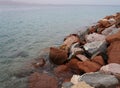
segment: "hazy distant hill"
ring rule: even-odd
[[[5,0],[4,0],[5,1],[0,1],[0,5],[30,5],[26,3],[11,1]]]

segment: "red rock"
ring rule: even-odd
[[[68,72],[69,70],[68,66],[64,65],[60,65],[54,69],[54,72],[59,74],[60,73]]]
[[[93,58],[92,61],[101,65],[101,66],[104,65],[105,65],[105,63],[102,57],[103,56],[97,56]]]
[[[66,51],[64,50],[52,47],[50,49],[50,55],[49,53],[50,61],[53,62],[54,64],[61,65],[62,64],[67,60],[68,56]]]
[[[66,65],[70,68],[74,69],[78,69],[77,62],[80,61],[75,58],[72,58]]]
[[[106,16],[104,19],[116,18],[115,17],[114,15],[109,15],[111,16]]]
[[[120,41],[115,41],[111,43],[107,50],[108,58],[108,63],[116,63],[120,64]]]
[[[73,43],[77,43],[78,41],[80,44],[80,39],[78,35],[76,34],[71,34],[65,38],[63,44],[64,45],[65,45],[67,50],[70,48]]]
[[[94,62],[87,60],[89,61],[82,62],[78,62],[77,64],[80,70],[82,70],[84,72],[93,72],[98,71],[101,67],[102,66]]]
[[[116,23],[115,24],[118,29],[120,26],[120,15],[116,17]]]
[[[101,20],[97,23],[101,23],[99,24],[104,28],[110,27],[111,25],[107,19],[103,19]]]
[[[54,67],[54,72],[57,77],[59,78],[66,79],[67,78],[68,79],[72,77],[72,75],[73,75],[68,67],[69,66],[63,65],[61,65],[57,67],[55,69]]]
[[[110,43],[115,41],[120,40],[120,31],[115,34],[111,35],[110,35],[106,37],[106,41]]]
[[[47,75],[48,74],[43,74],[36,72],[32,74],[29,78],[29,82],[28,86],[30,86],[27,88],[59,88],[57,86],[57,82],[55,78]]]

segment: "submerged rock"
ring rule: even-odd
[[[28,84],[29,88],[58,88],[58,86],[57,82],[55,78],[50,76],[46,74],[43,74],[36,72],[32,74],[29,78],[29,86]]]
[[[67,78],[68,79],[72,77],[73,73],[70,72],[72,71],[68,68],[69,67],[65,65],[61,65],[59,66],[55,68],[54,67],[54,72],[57,77],[63,80]]]
[[[120,64],[120,41],[115,41],[111,43],[107,50],[108,59],[108,63],[116,63]]]
[[[117,78],[113,75],[104,74],[99,72],[94,72],[96,73],[87,73],[83,75],[79,78],[79,82],[84,81],[90,85],[96,88],[116,88],[117,84],[119,84],[119,82]]]
[[[46,62],[45,62],[44,58],[39,58],[39,60],[38,58],[34,64],[33,62],[33,66],[36,68],[43,67],[44,66]]]

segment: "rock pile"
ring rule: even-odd
[[[40,73],[35,73],[30,76],[30,88],[38,88],[36,85],[39,85],[39,88],[60,88],[70,88],[115,88],[120,87],[120,80],[120,32],[120,13],[116,13],[116,14],[108,16],[107,16],[99,21],[94,25],[90,27],[82,34],[78,33],[79,34],[71,34],[66,37],[60,47],[50,47],[49,58],[50,61],[53,66],[51,70],[55,77],[52,78],[48,76],[43,74],[43,75],[44,76],[40,77],[42,74]],[[40,68],[42,67],[46,64],[44,60],[41,60],[36,66]],[[44,86],[45,82],[47,82],[49,86]],[[42,79],[45,75],[48,79]],[[53,80],[49,84],[49,79]],[[37,83],[33,82],[35,79]],[[58,81],[57,83],[55,79],[56,78]],[[35,87],[31,87],[32,84]],[[36,77],[34,76],[38,76],[38,78]],[[43,82],[40,81],[43,80]],[[50,86],[54,85],[53,86],[53,87]]]

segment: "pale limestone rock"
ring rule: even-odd
[[[72,86],[71,88],[95,88],[90,86],[90,85],[83,81],[84,82],[80,82]]]
[[[85,40],[86,38],[86,42],[89,43],[96,41],[101,41],[105,40],[105,38],[106,36],[99,34],[95,33],[91,33],[93,34],[86,35]]]
[[[73,75],[72,79],[71,77],[71,81],[73,84],[77,84],[78,82],[78,80],[80,76],[78,75]]]

